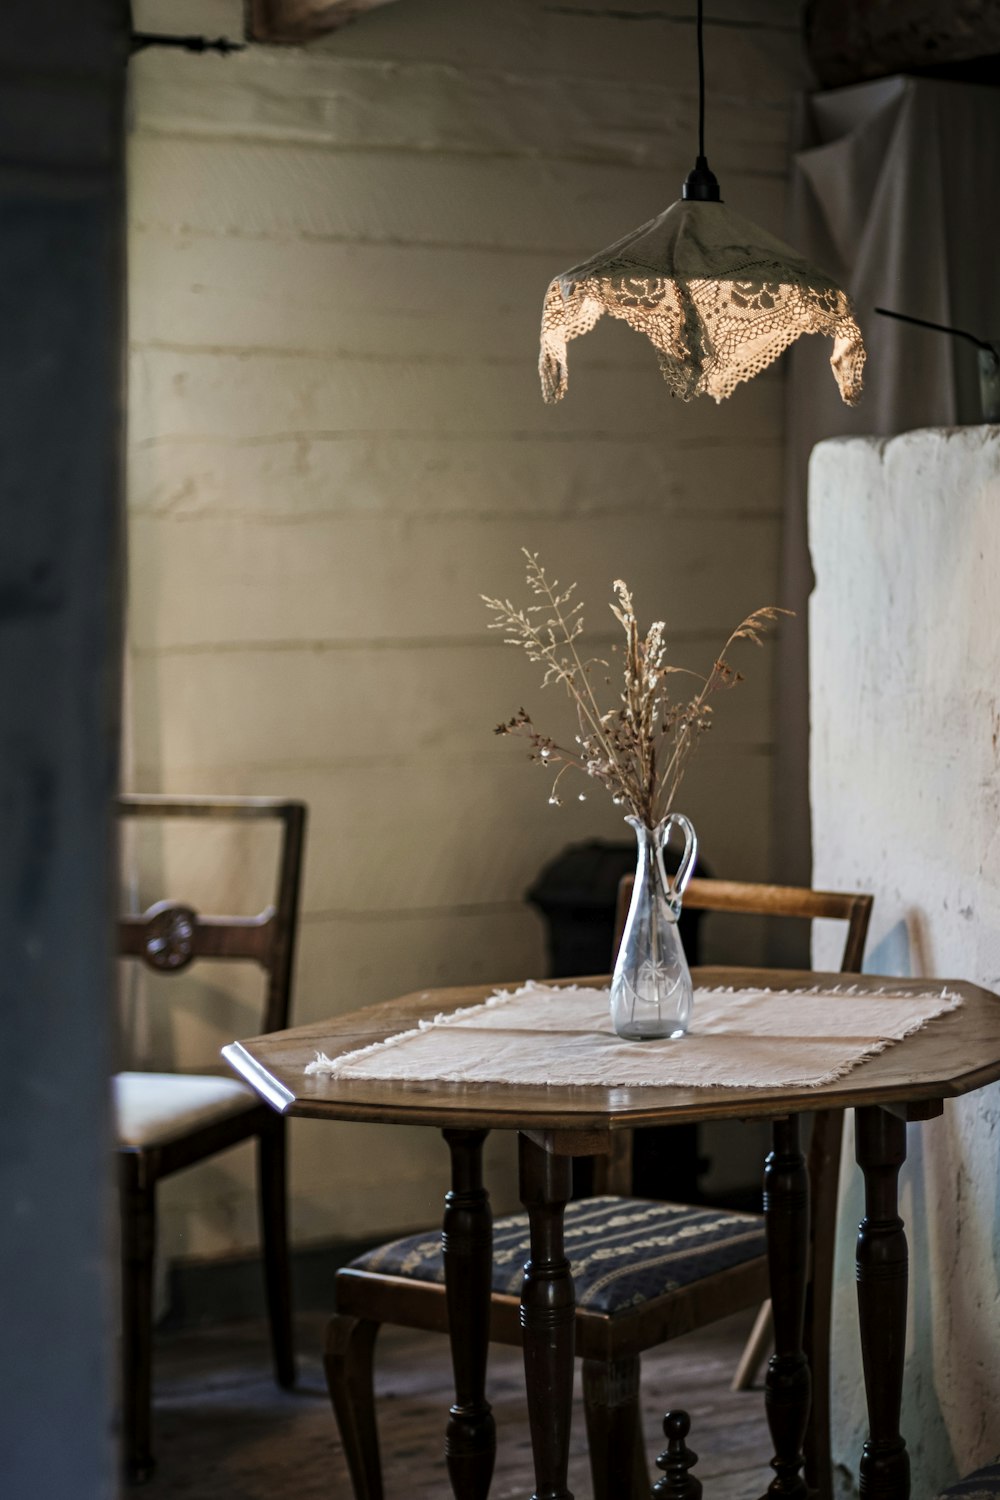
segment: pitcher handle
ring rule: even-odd
[[[657,825],[656,856],[664,891],[668,893],[668,901],[675,919],[680,913],[682,898],[692,874],[697,857],[698,847],[697,835],[689,819],[680,813],[672,812]],[[676,875],[671,880],[666,872],[664,860],[664,851],[669,841],[670,833],[675,825],[684,833],[685,844]]]

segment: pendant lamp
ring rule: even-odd
[[[725,205],[704,153],[704,65],[702,0],[698,0],[699,146],[696,164],[683,185],[682,197],[656,217],[582,263],[555,277],[547,289],[543,310],[539,369],[544,400],[551,403],[563,398],[568,386],[567,342],[589,331],[606,312],[647,336],[658,351],[661,370],[673,394],[684,400],[707,393],[720,402],[741,382],[755,377],[803,333],[823,333],[834,340],[830,363],[844,402],[853,406],[861,396],[865,348],[847,295],[834,281],[777,238]]]

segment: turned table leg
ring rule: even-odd
[[[485,1393],[489,1332],[492,1263],[492,1213],[482,1178],[482,1147],[488,1131],[446,1130],[442,1132],[451,1152],[452,1186],[445,1199],[442,1242],[455,1395],[450,1411],[446,1439],[446,1457],[450,1481],[456,1500],[487,1500],[496,1452],[495,1423]]]
[[[772,1132],[773,1148],[766,1161],[764,1181],[764,1205],[773,1316],[775,1352],[769,1361],[765,1385],[765,1406],[775,1451],[771,1466],[776,1473],[767,1493],[777,1500],[805,1500],[808,1491],[802,1475],[803,1447],[810,1405],[810,1372],[803,1346],[808,1260],[809,1211],[809,1182],[805,1161],[799,1145],[799,1123],[796,1115],[773,1121]]]
[[[860,1469],[860,1493],[864,1500],[907,1500],[909,1493],[909,1458],[899,1429],[903,1379],[908,1268],[905,1229],[898,1213],[897,1176],[906,1156],[906,1128],[903,1120],[874,1105],[856,1109],[856,1157],[865,1180],[865,1214],[857,1238],[857,1287],[862,1354],[869,1420],[869,1437],[864,1446]]]
[[[528,1213],[530,1230],[530,1257],[525,1267],[521,1304],[521,1318],[527,1395],[536,1484],[533,1500],[573,1500],[567,1481],[573,1381],[575,1296],[570,1266],[563,1249],[563,1213],[571,1192],[571,1158],[552,1155],[523,1135],[519,1136],[520,1197]]]

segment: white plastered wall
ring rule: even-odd
[[[130,156],[130,658],[134,786],[157,791],[296,795],[312,808],[295,1017],[301,1023],[430,984],[512,978],[543,969],[543,925],[521,897],[545,861],[573,839],[628,836],[615,810],[598,796],[551,811],[543,774],[491,727],[524,702],[545,725],[556,706],[524,661],[488,634],[480,593],[515,595],[523,586],[519,547],[536,549],[562,579],[578,579],[597,639],[611,640],[610,582],[627,578],[644,619],[665,616],[679,661],[706,665],[743,612],[775,601],[782,452],[782,373],[774,369],[722,405],[671,401],[648,344],[610,322],[572,348],[570,395],[555,409],[542,405],[535,366],[542,295],[550,276],[667,206],[693,161],[696,75],[690,4],[635,5],[631,22],[598,6],[560,7],[520,0],[401,0],[307,50],[254,48],[228,58],[152,50],[134,59]],[[802,81],[797,9],[777,0],[724,0],[710,25],[712,162],[733,205],[781,231],[791,97]],[[406,1228],[437,1217],[445,1155],[434,1133],[294,1122],[292,1227],[299,1242]],[[726,702],[682,798],[715,869],[761,878],[768,868],[771,654],[747,659],[748,684]],[[223,1254],[255,1243],[250,1155],[233,1154],[168,1184],[161,1200],[169,1254]],[[257,1029],[250,982],[236,990],[210,970],[169,1023],[149,992],[134,1008],[141,1063],[211,1063],[222,1042]],[[183,837],[146,860],[139,896],[222,893],[250,909],[263,898],[264,866],[245,845],[207,860]],[[185,28],[234,34],[239,5],[185,6]],[[508,1142],[495,1142],[503,1203],[511,1198]],[[161,4],[157,22],[180,30],[176,5]]]
[[[817,581],[811,609],[811,784],[815,884],[869,890],[876,895],[866,966],[869,972],[955,977],[1000,990],[1000,622],[996,583],[1000,567],[1000,428],[972,427],[915,431],[890,440],[858,438],[826,442],[814,449],[810,472],[810,544]],[[930,1500],[942,1487],[1000,1452],[1000,1341],[997,1336],[1000,1293],[998,1170],[1000,1163],[1000,1088],[996,1085],[946,1106],[943,1119],[908,1128],[908,1159],[900,1181],[912,1263],[903,1429],[911,1453],[914,1500]],[[834,1317],[834,1449],[845,1487],[855,1482],[866,1420],[859,1364],[853,1255],[864,1198],[850,1140],[845,1149]],[[818,968],[830,964],[832,949],[820,938],[815,954]]]

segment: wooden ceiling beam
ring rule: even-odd
[[[808,55],[822,87],[837,87],[895,73],[931,70],[1000,54],[1000,9],[995,0],[813,0],[806,13]]]
[[[393,0],[251,0],[248,33],[251,40],[266,43],[301,43],[344,26],[368,11]]]

